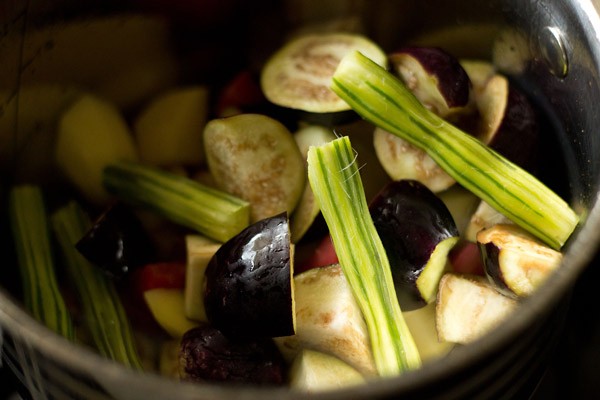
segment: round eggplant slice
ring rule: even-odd
[[[297,205],[305,186],[306,174],[305,163],[292,134],[286,127],[273,118],[259,114],[242,114],[234,116],[210,121],[204,131],[204,141],[208,166],[219,188],[251,203],[251,220],[255,222],[285,211],[291,213]]]
[[[228,338],[215,328],[208,326],[201,326],[187,331],[182,338],[179,351],[179,375],[184,381],[199,382],[218,382],[234,384],[271,385],[283,385],[285,377],[285,363],[279,351],[271,339],[263,339],[235,341]]]
[[[378,127],[374,129],[373,139],[373,143],[376,154],[383,168],[392,180],[417,180],[434,192],[440,192],[454,185],[457,182],[449,175],[428,155],[422,150],[414,146],[408,142]]]
[[[389,55],[389,59],[396,73],[425,107],[430,109],[442,118],[446,118],[452,114],[465,112],[470,103],[471,82],[466,72],[456,58],[438,47],[405,47]]]
[[[222,245],[209,262],[205,274],[204,302],[207,319],[227,337],[272,337],[292,335],[295,330],[295,319],[292,291],[293,258],[287,213],[281,214],[256,222]]]
[[[419,182],[410,180],[391,182],[374,200],[370,206],[371,216],[388,256],[399,301],[403,311],[419,308],[435,300],[438,283],[446,267],[449,250],[457,243],[459,236],[458,230],[450,213],[445,204],[432,192]]]
[[[499,224],[481,231],[477,235],[477,240],[483,258],[484,272],[503,294],[514,297],[522,297],[530,295],[557,269],[562,259],[562,254],[546,246],[538,241],[532,236],[514,224]]]
[[[367,38],[358,34],[340,33],[325,33],[323,34],[309,34],[298,37],[290,41],[277,52],[268,60],[261,73],[261,87],[268,100],[280,106],[316,113],[327,113],[350,110],[349,105],[335,94],[330,88],[332,77],[341,59],[351,51],[357,50],[382,66],[387,66],[387,56],[376,44]]]

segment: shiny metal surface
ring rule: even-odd
[[[585,222],[567,246],[563,265],[559,272],[504,325],[481,341],[455,351],[446,358],[400,377],[375,382],[356,389],[326,394],[315,397],[344,399],[361,398],[518,398],[532,391],[553,352],[564,321],[570,289],[596,253],[600,239],[600,210],[597,203],[600,181],[600,114],[592,111],[600,101],[600,20],[595,9],[600,3],[583,0],[561,1],[434,1],[420,2],[384,0],[331,2],[329,7],[319,7],[319,2],[290,1],[287,5],[294,13],[289,19],[290,26],[333,16],[342,16],[344,26],[360,27],[388,50],[403,42],[436,43],[461,56],[492,58],[548,112],[558,148],[548,150],[565,164],[548,165],[547,174],[564,174],[568,184],[557,187],[585,217]],[[3,28],[0,42],[0,161],[4,185],[13,178],[26,179],[45,171],[44,163],[26,168],[22,161],[31,149],[27,144],[33,132],[44,132],[52,117],[39,118],[33,126],[27,125],[26,105],[41,98],[41,92],[26,92],[31,84],[63,82],[67,79],[102,90],[110,96],[119,97],[126,108],[157,88],[149,84],[128,93],[118,93],[118,81],[107,80],[118,71],[135,69],[135,57],[123,57],[123,63],[100,62],[112,51],[133,52],[132,42],[120,41],[131,19],[99,29],[119,27],[111,32],[116,48],[101,46],[87,28],[81,28],[67,35],[70,26],[63,19],[86,11],[68,1],[59,2],[1,0],[0,19]],[[3,289],[0,293],[0,325],[4,333],[4,358],[36,398],[143,399],[283,399],[303,396],[283,390],[235,389],[210,385],[201,386],[174,382],[155,376],[126,370],[49,332],[23,312],[11,291]],[[263,26],[281,26],[281,15],[263,13],[255,16]],[[184,72],[169,64],[161,64],[154,73],[158,76]],[[249,38],[260,41],[265,35],[255,31]],[[144,55],[144,47],[136,46],[136,59]],[[101,8],[91,13],[95,18],[108,12]],[[172,50],[164,43],[158,43],[165,55]],[[158,44],[147,39],[136,38],[150,47]],[[68,101],[69,93],[62,93],[64,101]]]

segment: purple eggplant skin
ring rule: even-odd
[[[508,97],[506,109],[501,123],[497,131],[488,143],[489,146],[516,164],[531,172],[535,172],[537,165],[537,160],[538,152],[536,147],[539,139],[539,116],[529,100],[523,93],[511,84],[509,84]]]
[[[407,46],[389,55],[390,62],[395,67],[397,72],[414,94],[419,87],[426,87],[428,82],[419,82],[415,70],[410,73],[402,73],[402,67],[411,68],[406,59],[411,59],[418,63],[430,78],[434,78],[437,82],[436,88],[440,96],[430,93],[427,97],[433,100],[440,97],[447,103],[444,108],[451,109],[465,107],[469,104],[472,85],[470,79],[457,58],[437,47],[429,47]],[[443,118],[447,114],[424,98],[418,98],[427,106],[432,106],[436,108],[435,112],[441,112]]]
[[[485,273],[490,281],[494,284],[497,290],[508,297],[515,298],[518,296],[511,290],[505,282],[502,272],[500,268],[499,259],[501,249],[492,242],[486,243],[478,243]]]
[[[283,358],[273,341],[267,338],[251,340],[235,341],[226,337],[218,330],[210,326],[206,325],[191,329],[184,334],[180,343],[179,360],[179,374],[182,380],[193,382],[205,382],[239,384],[249,384],[262,386],[269,385],[283,385],[285,380],[286,366]]]
[[[222,245],[209,262],[205,274],[204,302],[207,316],[212,325],[229,337],[267,337],[286,336],[294,334],[294,321],[291,277],[293,272],[289,226],[287,212],[276,215],[256,222]]]
[[[403,312],[419,308],[426,304],[417,286],[417,280],[425,268],[438,243],[450,238],[458,237],[459,233],[453,218],[443,201],[424,185],[416,180],[402,180],[389,183],[376,197],[369,206],[371,216],[387,254],[399,302]]]
[[[92,226],[76,244],[77,250],[89,261],[98,267],[107,275],[113,279],[119,280],[128,275],[131,271],[152,261],[155,257],[154,247],[150,238],[132,209],[121,203],[117,202],[108,207],[94,222]]]

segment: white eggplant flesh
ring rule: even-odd
[[[527,232],[515,225],[499,224],[477,233],[477,239],[483,258],[484,269],[490,280],[494,283],[507,295],[522,297],[531,295],[537,288],[541,286],[560,265],[562,258],[562,253],[548,247],[540,242]]]
[[[471,242],[477,243],[477,234],[483,230],[498,224],[512,224],[512,221],[500,212],[493,208],[486,202],[482,200],[475,211],[472,215],[465,231],[465,239]]]
[[[416,180],[422,183],[432,191],[437,193],[447,189],[457,182],[449,175],[428,155],[422,150],[414,146],[408,142],[380,128],[375,128],[373,136],[373,143],[376,154],[382,166],[392,180]]]
[[[372,353],[369,334],[363,316],[340,266],[336,265],[311,269],[298,275],[294,279],[294,290],[296,319],[296,335],[276,338],[275,341],[285,358],[289,361],[293,360],[302,349],[309,349],[336,356],[356,369],[366,377],[377,375]]]
[[[477,340],[495,328],[509,315],[517,308],[517,301],[498,292],[494,286],[483,277],[462,275],[452,273],[448,273],[441,278],[436,305],[436,324],[439,340],[453,343],[466,344]]]

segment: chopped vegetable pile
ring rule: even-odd
[[[53,185],[17,183],[10,192],[9,212],[25,307],[42,323],[68,339],[96,349],[102,355],[131,368],[155,371],[170,378],[200,383],[275,386],[310,392],[334,389],[398,375],[447,355],[455,347],[484,339],[561,265],[561,250],[580,221],[568,203],[537,178],[540,115],[523,92],[485,60],[462,60],[436,47],[403,46],[388,52],[360,33],[322,33],[297,36],[263,61],[260,71],[242,70],[223,86],[193,85],[172,88],[149,99],[132,117],[95,92],[83,92],[60,116],[53,150],[62,181],[60,196]]]

